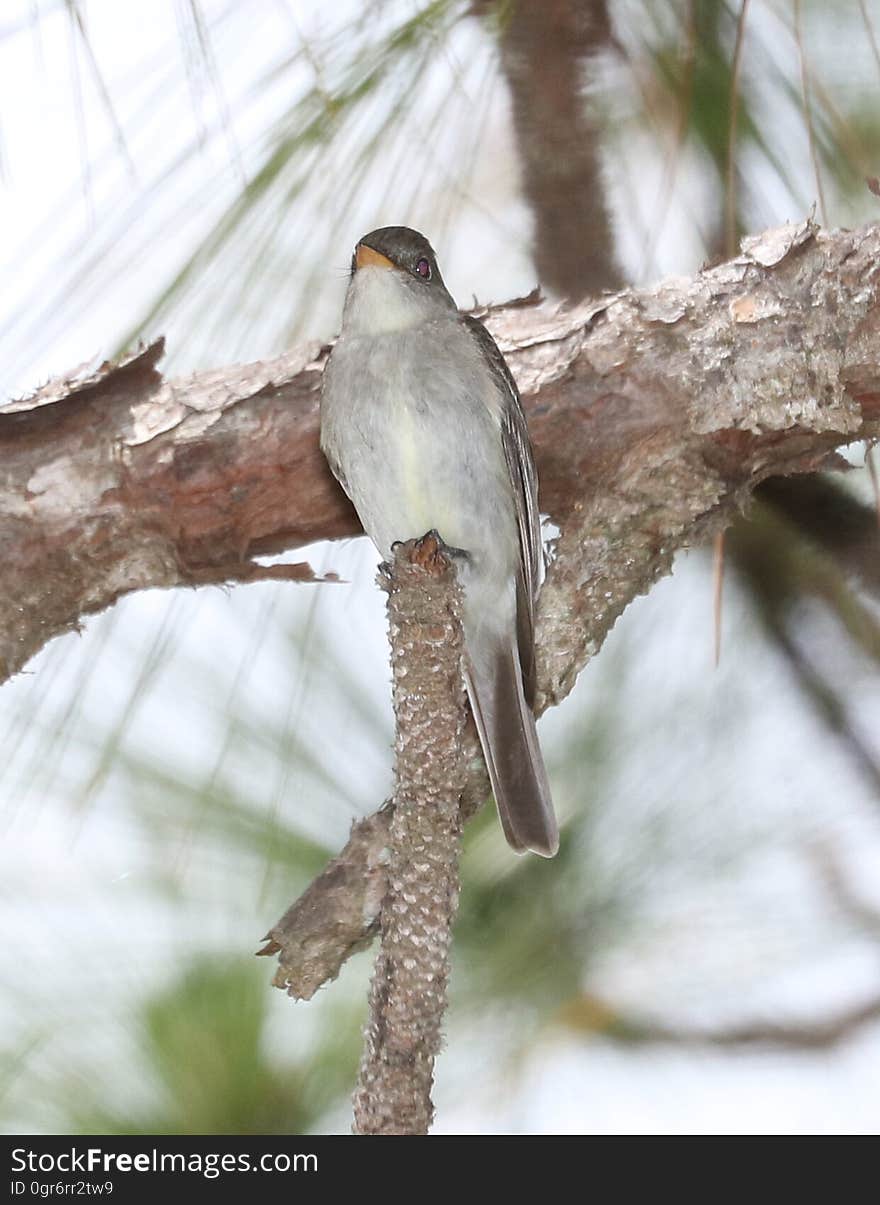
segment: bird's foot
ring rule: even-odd
[[[436,529],[432,529],[419,539],[414,541],[410,558],[415,563],[427,567],[440,559],[452,562],[470,560],[470,554],[465,550],[446,544]]]
[[[441,572],[451,562],[470,560],[470,554],[465,550],[446,545],[436,528],[432,529],[420,538],[407,541],[395,541],[390,548],[394,559],[402,554],[410,563],[434,572]],[[379,574],[387,579],[392,573],[392,563],[382,562],[379,567]]]

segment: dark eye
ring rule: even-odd
[[[415,265],[415,272],[421,277],[426,280],[430,280],[431,276],[431,267],[429,261],[425,258],[420,258]]]

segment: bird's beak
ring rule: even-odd
[[[355,260],[356,268],[359,269],[368,266],[379,267],[389,269],[395,266],[390,259],[367,245],[360,243],[356,249]]]

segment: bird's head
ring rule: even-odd
[[[393,226],[377,229],[364,236],[358,243],[352,256],[351,275],[343,319],[343,329],[348,334],[380,334],[403,330],[437,318],[450,311],[456,312],[455,303],[444,285],[433,248],[423,235],[409,227]]]

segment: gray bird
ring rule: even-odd
[[[325,368],[321,406],[321,446],[332,470],[353,503],[364,528],[384,558],[390,557],[392,545],[436,530],[447,545],[466,552],[458,567],[464,593],[465,682],[506,839],[514,849],[552,856],[558,850],[558,831],[532,710],[535,689],[534,608],[543,568],[536,470],[519,393],[500,350],[480,321],[460,312],[442,280],[433,249],[423,235],[405,227],[385,227],[367,234],[355,247],[340,336]]]

